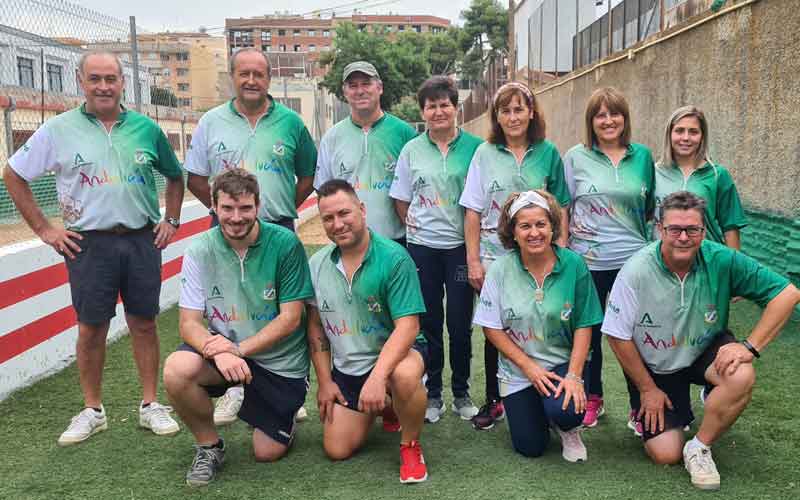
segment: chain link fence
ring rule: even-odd
[[[46,120],[81,104],[84,100],[78,78],[78,66],[81,56],[90,50],[109,50],[121,59],[125,81],[123,104],[128,108],[137,109],[154,119],[161,127],[179,158],[183,159],[196,123],[201,115],[180,90],[188,89],[193,55],[207,67],[210,59],[199,49],[206,46],[188,39],[167,43],[128,20],[121,20],[64,0],[0,0],[0,168],[6,168],[8,159]],[[0,181],[0,245],[33,237],[11,201],[4,184]],[[46,216],[58,222],[60,213],[55,186],[55,175],[49,174],[30,183],[36,200]],[[202,104],[206,110],[224,100],[228,93],[216,91],[224,78],[225,58],[222,50],[223,61],[217,65],[221,71],[213,70],[203,77],[217,85]],[[165,185],[163,177],[156,172],[156,183],[161,194]],[[131,41],[135,31],[139,47],[139,52],[133,52]],[[202,42],[213,40],[206,35]]]

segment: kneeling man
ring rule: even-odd
[[[400,479],[404,484],[427,480],[427,471],[419,442],[427,400],[423,384],[425,343],[420,331],[418,315],[425,311],[416,268],[408,253],[402,246],[367,229],[365,207],[350,184],[340,178],[323,183],[318,190],[319,211],[326,234],[335,243],[318,251],[309,261],[316,298],[308,306],[308,333],[311,355],[319,383],[317,399],[322,422],[325,453],[332,459],[339,460],[349,458],[365,441],[376,415],[392,404],[401,424]]]
[[[239,168],[226,171],[214,180],[211,197],[220,224],[196,238],[186,251],[183,260],[180,302],[180,334],[185,343],[167,359],[164,370],[164,382],[172,404],[195,437],[197,452],[185,481],[191,486],[207,485],[224,461],[225,445],[214,426],[212,397],[220,397],[229,386],[244,383],[244,400],[237,416],[254,428],[252,440],[255,457],[257,461],[275,461],[286,453],[294,435],[294,415],[305,400],[309,362],[305,331],[302,321],[305,300],[314,296],[304,248],[293,231],[258,220],[259,188],[256,177]]]
[[[668,196],[662,205],[661,239],[640,250],[622,268],[612,288],[602,329],[623,368],[633,381],[642,398],[638,414],[644,425],[643,441],[646,452],[656,464],[675,464],[682,459],[694,485],[702,489],[719,489],[720,477],[711,454],[711,446],[737,419],[749,403],[755,381],[754,359],[777,335],[800,300],[800,292],[786,279],[739,252],[704,238],[704,200],[683,190]],[[760,319],[748,336],[739,342],[727,329],[730,300],[736,296],[744,296],[765,308]],[[694,438],[684,443],[683,428],[693,420],[689,394],[691,384],[704,385],[704,417]]]

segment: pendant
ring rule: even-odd
[[[544,292],[542,288],[537,288],[534,293],[534,297],[537,302],[542,302],[544,298]]]

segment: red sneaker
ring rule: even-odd
[[[396,414],[391,406],[387,405],[384,409],[382,414],[382,418],[383,430],[386,432],[398,432],[402,429]]]
[[[400,483],[418,483],[427,480],[428,475],[426,466],[420,445],[418,441],[413,441],[408,444],[400,444],[400,451],[401,462],[400,473]]]

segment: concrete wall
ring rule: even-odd
[[[583,115],[586,102],[593,90],[602,86],[613,86],[622,90],[630,101],[634,141],[650,145],[657,158],[660,153],[664,123],[674,109],[685,104],[694,104],[704,109],[710,122],[710,150],[714,159],[731,170],[744,202],[749,209],[776,214],[790,220],[800,218],[800,145],[797,134],[800,129],[800,77],[800,38],[795,34],[800,23],[800,10],[796,0],[762,0],[717,17],[707,13],[708,22],[635,53],[633,57],[597,67],[576,78],[568,76],[537,90],[537,97],[546,116],[548,135],[563,153],[583,136]],[[656,37],[662,39],[688,25],[684,23]]]

